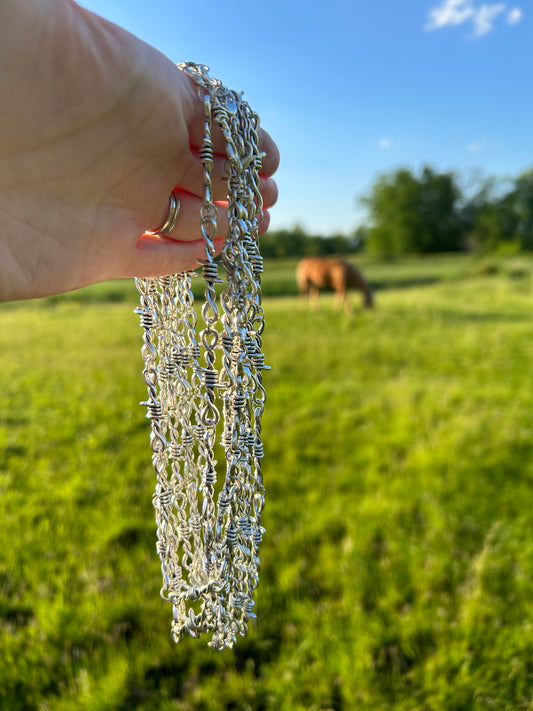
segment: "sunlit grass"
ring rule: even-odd
[[[265,298],[268,402],[264,418],[266,505],[261,580],[257,596],[258,622],[232,652],[216,653],[197,640],[169,641],[170,607],[159,598],[160,577],[151,499],[154,482],[148,443],[148,423],[138,402],[144,398],[135,290],[131,282],[115,282],[60,299],[1,308],[3,394],[0,415],[0,707],[13,711],[231,709],[435,710],[528,709],[532,703],[533,613],[533,424],[533,303],[528,262],[486,269],[466,258],[363,265],[379,287],[376,310],[338,313],[331,295],[324,296],[320,312],[304,308],[287,285],[295,263],[281,265],[276,286],[276,263],[269,264],[265,277]]]

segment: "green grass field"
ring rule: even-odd
[[[263,344],[271,370],[266,376],[268,399],[264,419],[266,505],[261,580],[257,595],[258,621],[232,651],[214,652],[201,640],[170,641],[171,607],[158,597],[161,584],[151,497],[155,479],[150,460],[149,423],[138,403],[145,398],[135,289],[131,282],[113,282],[59,298],[0,306],[2,395],[0,411],[0,709],[8,711],[271,711],[525,711],[533,708],[533,294],[531,259],[474,261],[464,256],[382,263],[360,260],[370,281],[379,288],[374,312],[338,313],[327,294],[319,312],[302,308],[295,295],[294,262],[267,263],[264,282],[267,328]]]

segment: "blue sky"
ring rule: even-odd
[[[244,0],[84,0],[81,4],[119,24],[159,49],[175,62],[192,60],[210,65],[211,73],[232,89],[241,90],[281,149],[282,161],[277,177],[281,195],[272,214],[273,230],[300,224],[312,234],[348,233],[364,222],[366,215],[356,199],[367,192],[378,175],[404,165],[416,170],[426,162],[439,171],[457,170],[465,184],[473,184],[479,175],[513,176],[533,166],[533,8],[530,1],[420,0],[268,0],[263,2]]]

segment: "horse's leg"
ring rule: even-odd
[[[346,314],[351,315],[353,312],[353,296],[351,296],[348,292],[348,290],[346,290],[344,296],[344,309],[346,313]]]
[[[347,304],[346,293],[346,289],[341,287],[336,290],[336,296],[335,301],[337,310],[342,311],[344,307],[345,309]]]
[[[299,298],[300,308],[303,310],[307,310],[309,306],[309,301],[310,295],[308,286],[299,289]]]
[[[310,300],[312,299],[313,303],[313,307],[315,311],[320,309],[320,292],[319,288],[315,285],[310,284],[309,289]]]

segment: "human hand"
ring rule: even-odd
[[[0,300],[22,299],[60,293],[111,278],[164,275],[195,268],[206,252],[198,218],[203,198],[203,168],[197,152],[203,137],[203,106],[193,82],[161,53],[120,28],[66,0],[0,0],[0,68],[0,95],[4,109],[0,114]],[[261,129],[260,146],[265,153],[260,187],[266,209],[276,203],[277,186],[271,177],[280,162],[277,147],[268,134]],[[167,215],[170,192],[176,185],[181,192],[181,214],[168,239],[146,235],[144,231],[158,227]],[[214,200],[225,200],[224,139],[214,131],[215,163],[213,169]],[[227,218],[223,203],[218,206],[219,236],[226,234]],[[268,228],[269,216],[265,209],[260,233]],[[223,240],[216,240],[219,251]]]

